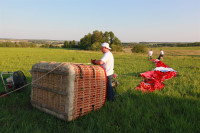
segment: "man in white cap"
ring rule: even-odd
[[[114,67],[114,59],[113,55],[110,51],[111,48],[110,48],[108,43],[102,43],[101,46],[101,50],[104,54],[102,58],[99,60],[92,60],[91,58],[91,62],[94,64],[100,65],[105,69],[107,77],[107,94],[106,99],[110,101],[114,101],[114,96],[115,96],[112,86],[112,82],[114,70],[113,71]]]

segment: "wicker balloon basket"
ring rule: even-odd
[[[31,100],[31,104],[35,107],[45,112],[53,115],[61,119],[66,121],[70,121],[78,118],[86,114],[91,111],[97,110],[103,106],[106,100],[106,76],[105,71],[102,67],[98,66],[83,65],[79,64],[67,63],[44,62],[40,62],[32,66],[31,75],[32,73],[32,81]],[[50,72],[53,69],[60,64],[60,67],[56,68],[54,71]],[[41,77],[43,77],[40,80],[36,80]]]

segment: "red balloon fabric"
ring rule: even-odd
[[[164,88],[164,84],[162,82],[168,79],[170,79],[176,76],[177,75],[177,71],[174,70],[168,66],[163,63],[163,62],[156,59],[151,60],[154,61],[156,65],[156,68],[154,70],[145,72],[144,73],[140,73],[140,76],[143,77],[143,80],[137,88],[136,86],[136,90],[140,90],[144,92],[153,92],[155,90],[159,90],[163,88]]]

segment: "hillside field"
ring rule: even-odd
[[[113,52],[115,63],[114,73],[119,75],[118,80],[120,84],[116,90],[116,94],[120,94],[119,95],[114,102],[108,102],[100,109],[95,112],[92,112],[78,119],[71,122],[66,122],[56,118],[53,116],[40,111],[32,107],[30,103],[30,99],[31,85],[26,92],[16,92],[4,98],[0,98],[0,132],[5,133],[45,133],[66,132],[77,133],[81,132],[94,133],[110,133],[157,132],[200,132],[200,47],[163,47],[165,54],[163,62],[178,72],[176,77],[166,81],[164,81],[165,87],[161,90],[157,90],[152,93],[144,93],[133,89],[143,81],[139,74],[143,72],[149,71],[155,68],[154,62],[148,60],[148,54],[137,54],[129,52]],[[20,70],[23,71],[29,83],[31,82],[31,75],[29,71],[34,64],[43,61],[52,62],[50,61],[62,62],[85,63],[90,63],[90,59],[99,59],[103,56],[102,52],[85,51],[77,50],[45,48],[0,48],[0,72],[11,71],[11,72]],[[159,55],[159,50],[162,48],[152,48],[154,52],[153,58],[157,58]],[[4,89],[1,80],[0,82],[0,92]]]

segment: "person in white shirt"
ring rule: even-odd
[[[160,53],[160,54],[158,58],[159,60],[163,60],[164,52],[161,48]]]
[[[153,52],[153,50],[151,49],[148,54],[149,56],[149,60],[153,59],[152,58]]]
[[[106,99],[109,101],[114,101],[115,94],[114,93],[112,85],[112,81],[114,72],[114,59],[113,55],[110,51],[111,48],[110,48],[108,43],[102,43],[101,46],[101,50],[104,54],[102,58],[99,60],[92,60],[90,61],[94,64],[100,65],[105,69],[107,77],[107,94]]]

